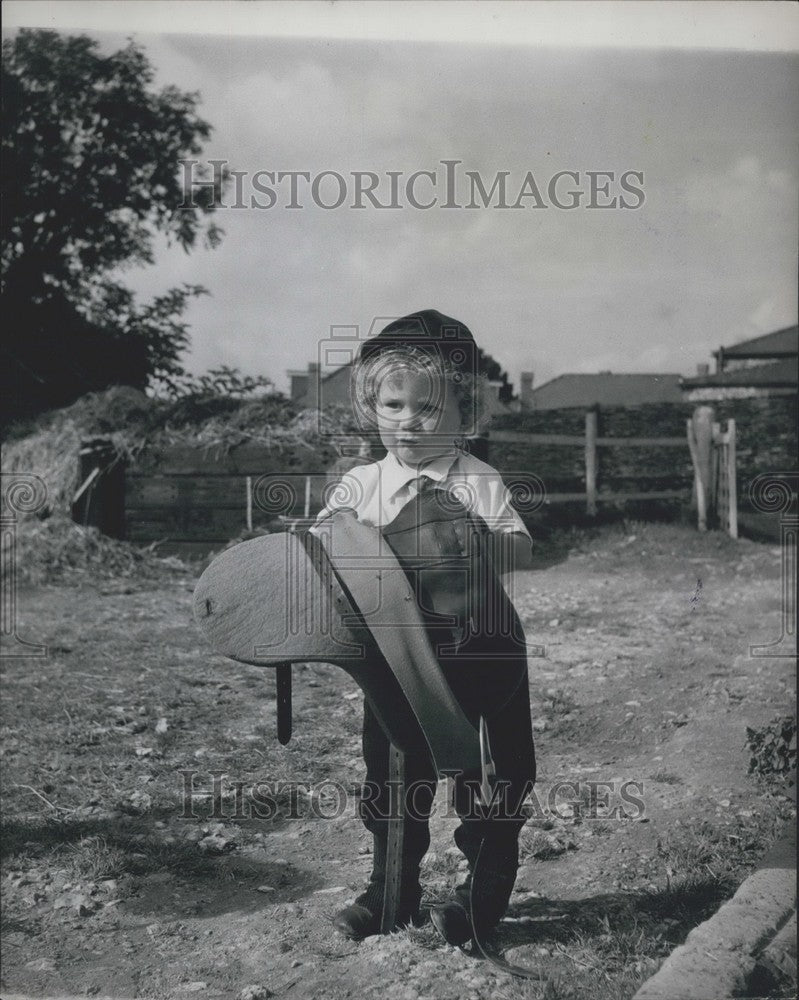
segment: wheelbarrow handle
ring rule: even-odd
[[[496,776],[496,768],[492,757],[487,727],[485,719],[482,715],[479,722],[479,735],[481,766],[481,796],[484,805],[488,806],[491,801],[493,784]]]
[[[277,665],[276,672],[276,700],[277,722],[277,737],[280,744],[285,745],[289,743],[292,733],[292,686],[291,663]]]

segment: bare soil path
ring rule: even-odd
[[[355,816],[355,791],[364,774],[359,754],[361,693],[340,669],[318,665],[295,669],[295,737],[283,748],[274,737],[274,681],[271,672],[230,663],[206,651],[190,618],[194,574],[167,573],[162,580],[112,584],[84,579],[19,594],[19,632],[51,647],[47,660],[9,658],[3,662],[3,990],[12,994],[134,997],[346,997],[417,998],[629,997],[691,929],[733,892],[791,812],[790,800],[747,775],[746,730],[793,711],[793,660],[749,657],[749,645],[777,639],[780,619],[780,550],[673,527],[636,525],[573,538],[568,555],[518,580],[518,605],[530,641],[544,646],[547,655],[531,659],[530,677],[539,764],[538,796],[522,840],[523,861],[511,906],[492,943],[508,957],[540,970],[540,981],[513,981],[488,963],[440,944],[430,925],[355,945],[334,935],[329,918],[359,890],[370,869],[369,840]],[[443,897],[464,873],[441,788],[424,875],[428,902]]]

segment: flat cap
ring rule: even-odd
[[[434,358],[439,358],[452,368],[465,372],[475,372],[477,368],[477,350],[473,335],[465,324],[436,310],[429,309],[415,312],[391,322],[378,334],[361,345],[358,359],[362,362],[393,349],[412,347]]]

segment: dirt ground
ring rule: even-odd
[[[780,636],[780,549],[675,526],[629,524],[571,538],[518,580],[518,607],[530,641],[546,648],[529,662],[539,768],[538,803],[522,837],[522,865],[508,914],[490,941],[494,950],[536,971],[539,980],[513,980],[484,959],[441,944],[430,924],[356,944],[335,935],[330,918],[360,890],[370,868],[369,839],[356,817],[354,791],[363,777],[359,731],[363,701],[355,684],[340,669],[322,664],[294,668],[294,738],[285,748],[275,738],[274,677],[269,671],[228,662],[208,651],[190,617],[195,572],[165,571],[162,579],[105,581],[83,577],[18,595],[18,634],[50,646],[47,659],[13,657],[3,660],[3,988],[6,993],[129,997],[316,998],[379,996],[383,999],[629,997],[691,929],[728,897],[772,840],[793,806],[779,788],[747,775],[746,726],[758,727],[793,710],[794,662],[788,658],[750,657],[748,647]],[[440,899],[464,876],[442,785],[424,872],[427,903]],[[609,809],[591,809],[590,782],[611,782],[607,797]],[[252,816],[257,804],[275,815]]]

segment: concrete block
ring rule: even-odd
[[[731,900],[722,905],[717,913],[691,932],[683,945],[675,949],[656,974],[642,985],[632,1000],[713,1000],[746,995],[748,983],[762,954],[763,967],[788,975],[783,969],[796,969],[795,937],[796,933],[795,911],[792,922],[790,916],[795,907],[796,890],[795,874],[785,869],[760,869],[748,877]]]

